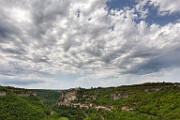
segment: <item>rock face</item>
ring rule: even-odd
[[[120,108],[122,109],[120,110],[127,111],[132,111],[133,109],[128,106],[124,106]]]
[[[9,89],[9,90],[16,95],[21,97],[25,97],[36,96],[36,93],[34,93],[31,91],[26,90],[22,89],[16,89],[13,88]],[[5,91],[0,91],[0,96],[5,96],[9,93]]]
[[[145,89],[144,92],[157,92],[161,90],[160,88],[154,88],[150,89]]]
[[[76,95],[79,89],[70,89],[69,91],[65,93],[60,96],[60,101],[59,99],[58,105],[64,105],[68,106],[72,104],[72,102],[73,104],[76,98],[77,98]]]
[[[124,93],[125,94],[121,93],[114,93],[116,94],[112,94],[111,96],[113,100],[116,100],[122,98],[128,98],[130,96],[128,94]]]
[[[6,96],[6,92],[2,91],[0,91],[0,96]]]
[[[27,93],[20,93],[16,95],[19,95],[17,96],[24,97],[29,97],[31,95]]]

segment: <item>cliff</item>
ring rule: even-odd
[[[58,100],[58,105],[64,105],[69,106],[74,103],[74,102],[77,98],[76,93],[77,95],[77,92],[81,89],[78,88],[74,88],[76,89],[71,89],[67,91],[66,91],[60,95],[59,102]]]

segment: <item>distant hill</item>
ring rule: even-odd
[[[43,104],[42,100],[37,97],[36,93],[31,90],[19,88],[8,87],[4,87],[0,86],[0,120],[47,120],[58,119],[58,116],[54,114],[52,110],[48,108]]]
[[[116,87],[100,88],[102,87],[88,89],[80,88],[76,88],[65,90],[46,90],[26,89],[10,87],[4,87],[0,86],[0,120],[50,120],[100,120],[164,120],[180,120],[180,83],[145,83],[143,84]]]

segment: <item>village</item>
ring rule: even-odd
[[[106,106],[98,105],[91,103],[77,103],[73,102],[77,99],[77,96],[76,95],[79,90],[80,89],[71,89],[66,93],[61,95],[59,102],[57,104],[60,106],[66,106],[75,107],[84,108],[88,109],[93,108],[97,110],[103,109],[109,111],[113,111],[111,110],[115,107],[113,106]],[[126,98],[130,96],[127,94],[122,95],[118,93],[114,94],[113,93],[112,98],[115,100],[121,98]],[[126,111],[132,111],[133,109],[128,106],[123,106],[119,109]],[[93,99],[95,99],[94,97]]]

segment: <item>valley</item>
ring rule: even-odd
[[[135,85],[124,86],[103,88],[101,87],[88,89],[82,88],[74,88],[66,90],[53,90],[31,89],[26,89],[0,86],[0,119],[3,120],[24,120],[29,119],[34,120],[38,119],[47,120],[95,120],[145,120],[143,119],[152,120],[180,120],[180,83],[162,83],[147,83]]]

